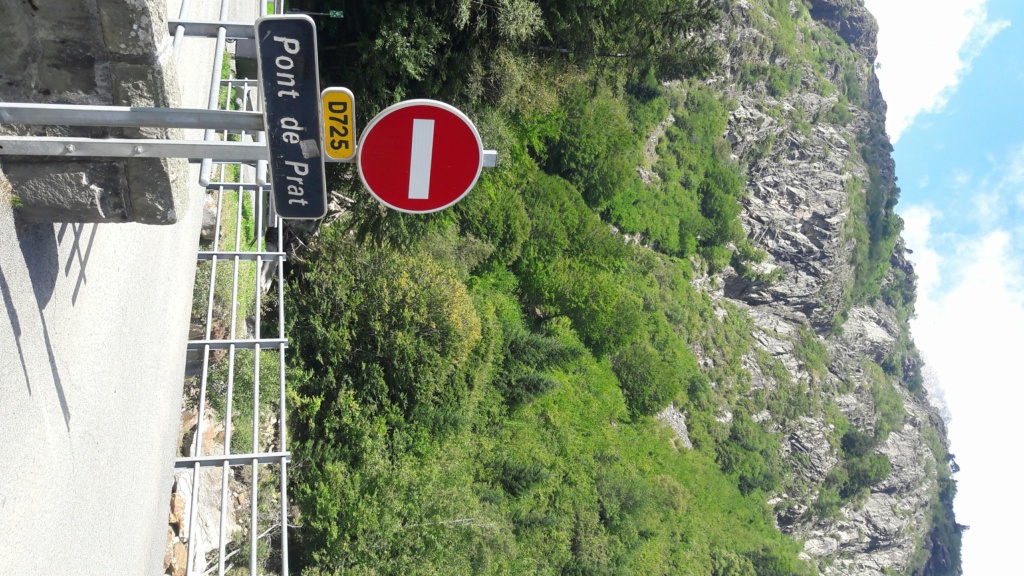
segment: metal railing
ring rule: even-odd
[[[249,166],[205,159],[202,163],[200,180],[217,202],[211,248],[198,252],[198,278],[209,271],[201,334],[187,343],[190,356],[202,358],[198,377],[197,420],[187,454],[176,458],[175,468],[191,478],[187,511],[187,575],[222,574],[234,567],[229,561],[244,549],[244,543],[233,542],[228,517],[237,507],[230,496],[231,487],[249,481],[249,574],[265,570],[288,574],[288,523],[287,472],[290,456],[286,444],[284,289],[283,225],[273,208],[270,187],[258,184],[265,180],[266,161],[258,160],[255,171]],[[221,79],[227,27],[216,30],[216,46],[208,108],[219,109],[223,90],[227,91],[224,107],[229,109],[240,94],[244,112],[260,112],[261,100],[255,80]],[[202,481],[220,470],[219,528],[215,562],[201,551],[200,507],[210,483]],[[247,138],[264,143],[264,133],[207,129],[204,135],[205,142],[235,142],[243,147]],[[261,469],[280,480],[274,505],[269,507],[277,520],[260,519],[261,491],[274,483],[261,482]],[[233,426],[233,419],[242,417],[235,400],[242,397],[251,402],[251,445]],[[260,557],[258,542],[278,531],[280,566],[263,566],[271,556]],[[171,26],[176,54],[188,27],[188,0],[183,0],[177,26]],[[264,296],[269,283],[269,298],[276,301],[276,330],[272,326],[267,336],[263,321]],[[204,439],[223,424],[223,453],[204,454]],[[261,372],[261,360],[268,364],[272,358],[279,364],[269,384]],[[219,23],[226,23],[229,0],[221,0]],[[222,423],[210,424],[214,404],[220,407]],[[258,15],[266,12],[267,0],[258,0]],[[251,394],[239,387],[239,379],[252,386]],[[263,395],[271,389],[277,402]],[[230,291],[223,275],[230,272]]]

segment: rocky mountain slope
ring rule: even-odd
[[[930,406],[906,320],[913,314],[915,275],[904,256],[891,149],[884,131],[885,108],[873,72],[876,27],[856,0],[515,0],[497,3],[410,1],[356,6],[322,34],[323,45],[357,43],[361,58],[328,60],[320,78],[353,88],[367,111],[416,94],[458,104],[503,159],[454,210],[421,219],[381,209],[342,165],[328,180],[348,207],[292,260],[287,306],[293,463],[289,490],[303,525],[288,546],[296,568],[358,574],[690,574],[696,576],[958,574],[959,530],[951,513],[955,489],[942,420]]]
[[[782,435],[786,460],[794,472],[792,482],[771,500],[779,529],[804,542],[804,553],[826,575],[959,574],[959,527],[952,518],[952,483],[944,424],[921,388],[920,363],[905,323],[913,308],[914,275],[898,236],[902,221],[891,211],[899,194],[884,126],[885,106],[874,71],[877,25],[859,0],[722,0],[723,20],[720,41],[725,48],[722,72],[711,81],[732,103],[727,135],[734,157],[749,175],[741,219],[750,242],[765,253],[742,272],[731,267],[704,285],[718,298],[745,309],[756,326],[754,335],[761,351],[746,358],[752,377],[750,394],[765,393],[791,380],[805,389],[812,406],[805,415],[790,417],[768,411],[756,417]],[[785,368],[770,371],[756,356],[765,352]]]

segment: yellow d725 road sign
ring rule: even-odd
[[[354,109],[354,97],[350,89],[333,87],[324,89],[321,95],[324,147],[327,160],[338,162],[349,162],[354,160],[356,149],[356,135]]]

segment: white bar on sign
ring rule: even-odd
[[[429,192],[432,158],[434,127],[435,121],[430,119],[414,119],[413,124],[410,173],[408,193],[409,199],[429,199]]]

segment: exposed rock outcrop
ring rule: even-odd
[[[855,50],[873,62],[877,56],[877,39],[878,27],[874,18],[864,6],[862,0],[811,0],[810,12],[813,17],[833,30]]]
[[[673,430],[680,445],[687,449],[692,449],[693,445],[690,439],[686,422],[685,414],[678,409],[674,404],[671,404],[656,416],[664,422]]]
[[[793,474],[790,484],[770,499],[780,529],[804,542],[804,556],[827,575],[930,574],[937,562],[950,562],[942,544],[933,540],[933,512],[940,490],[939,471],[948,445],[942,420],[919,385],[920,362],[906,331],[907,303],[883,297],[884,290],[913,292],[914,275],[899,239],[880,283],[882,289],[869,296],[855,290],[865,243],[877,238],[856,238],[856,220],[879,217],[864,210],[891,210],[891,204],[865,209],[863,198],[869,188],[889,203],[895,203],[895,169],[884,127],[885,108],[873,70],[878,26],[859,0],[817,0],[789,2],[789,13],[778,12],[784,4],[743,0],[721,1],[725,14],[721,38],[725,60],[721,75],[712,81],[733,104],[726,136],[735,158],[749,176],[741,219],[749,241],[768,255],[746,275],[727,267],[716,279],[694,281],[714,298],[732,301],[752,318],[757,346],[784,367],[792,381],[806,387],[813,407],[807,415],[789,419],[766,411],[756,419],[781,436],[783,454]],[[817,501],[847,473],[843,462],[854,457],[842,445],[847,429],[875,439],[869,454],[888,460],[889,474],[853,495],[836,500],[833,509]],[[817,44],[834,58],[816,62],[778,44],[786,38],[779,17],[794,22],[795,45]],[[751,393],[776,390],[782,384],[750,360]],[[768,74],[750,76],[750,69],[784,69],[799,81],[783,87],[769,85]],[[812,368],[805,339],[817,342],[822,367]],[[701,362],[713,361],[697,350]],[[671,423],[669,410],[659,416]]]

